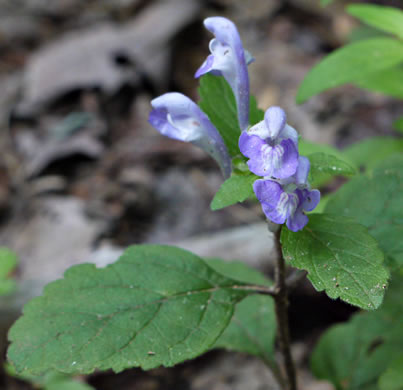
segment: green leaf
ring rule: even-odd
[[[299,143],[299,152],[301,155],[308,156],[315,153],[324,153],[333,156],[349,165],[351,165],[355,168],[353,162],[341,151],[327,144],[322,144],[309,141],[300,138]]]
[[[334,88],[343,84],[357,81],[370,74],[393,67],[403,61],[403,43],[391,38],[374,38],[349,44],[333,52],[312,68],[304,79],[298,90],[296,99],[297,103],[303,103],[311,97],[330,88]]]
[[[239,202],[242,202],[248,198],[253,194],[253,182],[259,178],[255,175],[233,175],[223,183],[217,193],[216,193],[210,206],[212,210],[218,210],[229,206]]]
[[[387,370],[383,373],[378,382],[380,390],[399,390],[403,389],[403,355],[400,355],[399,357],[392,361],[390,365]]]
[[[400,118],[394,122],[393,126],[398,132],[403,133],[403,117]]]
[[[8,375],[33,384],[35,388],[40,388],[44,390],[94,390],[94,388],[85,383],[77,380],[71,376],[54,371],[50,371],[45,374],[41,375],[33,375],[26,373],[19,374],[15,371],[14,367],[9,364],[5,364],[5,369]]]
[[[330,380],[338,389],[353,390],[379,389],[376,385],[379,375],[385,371],[392,361],[401,355],[403,344],[403,334],[400,327],[403,322],[403,310],[401,297],[403,293],[402,286],[402,277],[393,280],[386,294],[384,303],[378,310],[371,312],[362,312],[353,316],[348,323],[331,327],[321,338],[312,355],[311,364],[313,372],[318,378]]]
[[[52,369],[67,373],[89,373],[97,369],[103,370],[110,369],[118,372],[130,367],[140,366],[144,369],[150,369],[161,365],[171,366],[197,356],[209,349],[228,325],[233,314],[235,304],[249,294],[241,283],[218,274],[201,259],[187,251],[168,246],[148,245],[130,246],[116,263],[100,270],[89,264],[72,267],[65,274],[65,278],[52,283],[45,288],[44,295],[34,299],[24,307],[24,315],[14,324],[9,333],[11,345],[8,351],[8,358],[19,372],[26,371],[36,374]]]
[[[10,273],[16,268],[17,264],[17,257],[15,253],[4,247],[0,247],[0,295],[4,295],[8,294],[14,290],[16,286],[15,281],[9,278]]]
[[[382,6],[370,4],[352,4],[347,7],[347,12],[351,15],[359,19],[361,22],[389,33],[394,34],[403,39],[403,11],[394,7]]]
[[[397,66],[374,73],[372,73],[359,80],[355,81],[354,84],[360,87],[368,90],[382,93],[386,95],[401,99],[403,99],[403,66]]]
[[[312,214],[309,218],[309,224],[301,231],[294,233],[283,227],[281,235],[281,239],[284,257],[292,266],[308,271],[308,278],[318,291],[325,290],[328,296],[335,299],[339,298],[351,304],[366,309],[376,309],[381,304],[388,277],[388,273],[382,264],[383,260],[383,254],[379,249],[376,240],[369,235],[366,228],[344,217],[322,214]]]
[[[351,32],[348,36],[348,42],[353,43],[361,40],[379,37],[388,37],[388,34],[384,33],[384,32],[369,26],[364,25],[360,25],[352,30]]]
[[[309,182],[313,187],[317,187],[325,183],[334,176],[352,176],[356,174],[356,169],[346,162],[337,158],[336,156],[319,152],[320,153],[314,153],[307,156],[310,161],[310,165]]]
[[[242,352],[254,355],[259,357],[270,364],[274,359],[274,343],[276,331],[276,320],[274,308],[274,300],[269,296],[257,295],[253,295],[246,298],[236,305],[235,312],[228,327],[215,343],[214,348],[223,348],[234,351]],[[259,272],[239,262],[228,262],[217,259],[208,259],[207,262],[212,268],[226,276],[243,282],[264,285],[268,286],[272,285],[272,281],[268,279]]]
[[[340,188],[327,204],[326,212],[353,218],[359,223],[367,227],[369,232],[379,243],[386,256],[386,264],[392,269],[403,266],[403,160],[402,156],[397,156],[384,162],[376,168],[371,176],[357,176]]]
[[[45,386],[43,390],[94,390],[94,388],[84,383],[71,379],[64,379],[66,380],[56,382],[52,382]]]
[[[238,145],[238,141],[241,131],[238,122],[237,113],[237,109],[234,95],[229,85],[223,77],[206,74],[200,78],[200,86],[198,91],[200,96],[199,106],[204,111],[220,133],[226,145],[231,156],[236,156],[240,154]],[[250,107],[250,124],[252,125],[262,120],[264,116],[264,112],[257,108],[256,100],[251,96]]]
[[[384,159],[393,155],[403,153],[403,139],[399,138],[385,137],[377,136],[379,137],[373,137],[356,143],[344,149],[345,158],[353,161],[356,166],[363,168],[371,169]]]

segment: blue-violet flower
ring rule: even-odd
[[[215,127],[204,112],[190,99],[182,94],[173,92],[164,94],[152,100],[151,104],[153,108],[149,116],[149,123],[162,134],[168,137],[181,141],[190,142],[204,150],[216,160],[220,167],[225,178],[229,177],[231,173],[231,160],[226,147],[222,138]]]
[[[204,20],[204,26],[216,36],[210,42],[209,48],[211,53],[195,74],[196,78],[210,72],[214,75],[223,76],[231,87],[234,93],[237,105],[238,113],[238,119],[241,130],[247,129],[249,122],[249,78],[247,65],[254,60],[249,53],[244,50],[240,36],[234,23],[223,17],[210,17]]]
[[[257,175],[271,178],[284,179],[289,177],[296,173],[298,162],[298,135],[295,129],[286,124],[286,113],[279,107],[274,106],[267,109],[263,120],[242,133],[239,140],[239,145],[241,153],[249,158],[248,164],[250,171]]]
[[[300,156],[298,168],[297,172],[290,178],[283,180],[256,180],[253,187],[258,200],[261,202],[263,211],[268,219],[275,223],[280,224],[286,223],[287,227],[294,232],[301,230],[308,222],[308,218],[304,212],[313,210],[318,204],[320,200],[320,192],[317,190],[310,190],[307,180],[310,165],[309,160],[305,157]]]

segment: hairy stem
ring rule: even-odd
[[[277,254],[277,260],[275,268],[275,280],[276,294],[274,295],[276,315],[278,337],[280,349],[283,358],[284,370],[286,374],[286,390],[296,390],[297,388],[295,366],[291,355],[290,344],[290,340],[288,318],[288,298],[285,274],[285,262],[282,253],[280,241],[280,237],[281,229],[278,229],[275,234],[275,243]]]

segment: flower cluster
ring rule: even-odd
[[[308,179],[310,164],[308,158],[298,155],[298,135],[295,129],[287,124],[285,112],[279,107],[270,107],[266,112],[263,120],[242,133],[239,142],[240,151],[249,159],[248,164],[250,171],[259,176],[263,175],[264,179],[256,180],[253,187],[256,195],[262,206],[264,212],[268,219],[275,223],[280,224],[286,223],[287,227],[293,231],[300,231],[308,222],[308,218],[303,212],[312,211],[320,201],[320,192],[316,190],[310,190]]]
[[[319,202],[321,193],[317,190],[311,190],[308,181],[310,165],[308,158],[298,155],[298,135],[295,129],[287,124],[285,112],[279,107],[270,107],[265,113],[264,120],[249,128],[249,78],[247,66],[254,60],[250,54],[245,50],[235,25],[228,19],[221,17],[211,17],[204,20],[204,26],[216,36],[210,41],[209,49],[211,53],[195,74],[196,78],[208,73],[224,77],[232,89],[236,101],[239,125],[242,131],[239,141],[240,152],[249,159],[247,164],[251,172],[263,178],[255,181],[253,188],[267,218],[277,224],[285,223],[290,230],[295,231],[301,230],[309,221],[304,212],[313,210]],[[226,179],[231,175],[231,159],[222,137],[204,112],[190,99],[179,93],[167,93],[151,101],[153,109],[148,120],[160,133],[174,139],[193,143],[209,153],[218,163]]]

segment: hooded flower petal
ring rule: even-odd
[[[296,130],[292,127],[287,124],[286,124],[282,130],[280,132],[278,136],[278,140],[289,139],[291,139],[297,148],[298,146],[298,134]]]
[[[273,106],[266,110],[264,117],[264,122],[266,126],[270,139],[276,139],[281,131],[282,131],[286,123],[286,115],[283,109],[277,106]]]
[[[231,160],[222,138],[214,126],[204,112],[190,99],[179,93],[167,93],[152,100],[151,104],[153,108],[149,116],[149,123],[154,127],[162,134],[173,139],[189,142],[201,148],[214,158],[219,165],[225,177],[228,178],[231,173]]]
[[[298,165],[298,151],[294,144],[291,140],[284,140],[279,144],[271,146],[259,137],[254,135],[249,136],[247,132],[244,132],[241,136],[239,142],[240,151],[247,157],[249,157],[248,166],[250,170],[258,176],[273,177],[281,179],[290,177],[295,173]]]
[[[298,165],[298,134],[294,129],[286,124],[286,113],[279,107],[273,106],[266,110],[264,120],[254,125],[248,130],[243,132],[239,140],[240,152],[250,159],[248,165],[251,171],[257,175],[270,178],[283,179],[289,178],[296,173]]]
[[[234,93],[237,105],[238,113],[238,118],[241,130],[245,130],[248,126],[249,122],[249,80],[247,64],[253,61],[249,53],[245,53],[239,34],[235,25],[228,19],[221,17],[212,17],[205,19],[204,24],[207,29],[215,35],[215,38],[210,41],[210,50],[211,54],[196,72],[195,77],[197,78],[209,72],[215,75],[223,76],[231,87]]]

